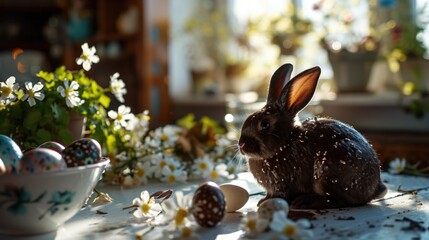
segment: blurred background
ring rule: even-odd
[[[294,75],[317,64],[323,69],[317,92],[309,106],[300,114],[302,118],[314,115],[329,116],[350,124],[365,134],[384,160],[402,156],[410,161],[428,161],[429,147],[429,54],[429,17],[428,0],[336,0],[123,0],[0,0],[0,82],[12,75],[23,81],[34,78],[39,70],[51,70],[63,64],[70,69],[79,69],[74,60],[81,54],[81,44],[85,42],[96,48],[101,61],[88,73],[102,85],[108,86],[110,75],[118,71],[129,89],[124,102],[136,112],[149,109],[153,127],[174,122],[189,113],[194,113],[196,117],[207,116],[216,119],[236,134],[246,116],[264,105],[269,81],[272,73],[281,65],[287,62],[294,64]],[[17,48],[22,50],[18,57],[12,54]]]

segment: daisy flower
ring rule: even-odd
[[[77,91],[79,87],[79,85],[76,81],[72,81],[69,85],[69,80],[65,79],[64,82],[64,88],[63,86],[59,86],[58,85],[57,90],[61,95],[62,97],[66,98],[66,103],[69,108],[73,108],[73,107],[82,105],[85,102],[79,98],[79,92]]]
[[[144,163],[140,162],[137,162],[135,170],[134,177],[138,182],[143,184],[147,184],[148,180],[152,175],[154,171],[154,169],[151,165],[149,161],[145,161]]]
[[[161,181],[166,182],[173,184],[177,182],[185,182],[187,178],[187,175],[185,171],[179,169],[173,170],[170,169],[170,167],[166,166],[162,169],[162,173],[163,177],[162,176]]]
[[[161,205],[155,202],[153,198],[150,198],[148,191],[142,191],[140,195],[140,198],[137,198],[133,199],[132,204],[138,206],[138,209],[132,214],[137,218],[153,218],[157,216],[162,210],[162,209]]]
[[[178,139],[178,132],[181,128],[174,126],[170,125],[166,125],[166,126],[155,129],[151,134],[147,140],[150,147],[155,148],[163,147],[164,148],[170,148],[174,147]]]
[[[122,105],[118,107],[118,111],[111,110],[108,112],[108,116],[112,119],[114,120],[115,129],[118,130],[122,125],[122,127],[126,127],[129,120],[133,118],[134,118],[134,116],[131,112],[131,108],[124,105]]]
[[[227,178],[229,175],[228,171],[227,170],[227,165],[223,163],[219,164],[218,164],[215,168],[210,171],[209,175],[209,179],[213,181],[217,181],[223,178]]]
[[[123,180],[122,185],[122,186],[126,187],[130,187],[135,186],[135,180],[132,176],[128,175],[126,175]]]
[[[196,233],[195,232],[193,228],[189,226],[185,226],[174,230],[167,230],[163,231],[163,235],[166,239],[181,240],[185,239],[196,240],[201,239],[200,235]]]
[[[204,157],[196,159],[193,165],[192,166],[192,170],[194,174],[201,177],[206,178],[209,176],[212,171],[214,167],[213,164],[208,155],[205,155]]]
[[[252,238],[252,237],[256,237],[261,233],[262,233],[267,229],[270,222],[266,219],[260,218],[258,218],[258,214],[255,212],[249,212],[240,222],[239,228],[243,231],[244,231],[244,236]]]
[[[10,76],[5,82],[0,82],[0,99],[3,99],[6,104],[9,100],[12,101],[16,100],[16,95],[15,97],[14,91],[18,89],[20,84],[16,83],[16,79],[14,76]]]
[[[151,156],[151,161],[154,166],[154,175],[156,178],[160,178],[163,174],[163,170],[166,166],[172,171],[179,169],[181,165],[179,161],[175,160],[172,156],[166,155],[162,153],[158,153]]]
[[[31,107],[35,105],[36,103],[36,99],[40,101],[41,101],[44,99],[45,95],[40,90],[44,87],[42,83],[40,82],[36,83],[33,87],[33,83],[31,82],[27,82],[25,83],[26,93],[23,95],[22,100],[22,101],[26,101],[27,100],[30,106]]]
[[[164,211],[162,222],[172,224],[175,229],[185,226],[193,220],[193,216],[191,212],[192,201],[193,195],[191,194],[184,195],[182,191],[175,191],[174,198],[170,198],[166,200],[161,203],[162,208]]]
[[[389,173],[394,174],[399,174],[403,172],[404,172],[406,165],[406,161],[405,159],[401,159],[397,158],[393,160],[389,163]]]
[[[83,51],[80,57],[76,59],[76,63],[79,65],[82,65],[83,69],[87,71],[89,71],[91,68],[92,63],[98,63],[100,59],[99,58],[96,54],[95,56],[96,50],[96,49],[94,46],[90,48],[89,47],[87,43],[83,43],[85,44],[81,45],[82,51]]]
[[[123,80],[119,79],[120,74],[118,73],[116,73],[111,76],[110,77],[110,87],[112,92],[118,100],[119,101],[123,104],[124,100],[123,96],[127,93],[127,89],[125,87],[125,82],[124,84]]]
[[[137,115],[129,121],[127,126],[126,129],[130,131],[133,131],[138,138],[141,138],[138,140],[142,141],[141,140],[146,134],[149,128],[149,122],[150,118],[149,115],[149,111],[146,110],[140,114]]]
[[[269,226],[271,230],[278,234],[278,238],[289,239],[304,239],[313,237],[313,232],[307,228],[311,227],[310,226],[310,222],[306,219],[302,219],[295,222],[287,218],[285,211],[278,211],[274,213],[273,218]]]

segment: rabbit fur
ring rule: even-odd
[[[349,207],[364,205],[374,199],[383,197],[386,193],[387,189],[380,179],[380,163],[374,149],[360,133],[350,126],[337,120],[326,118],[315,117],[300,121],[296,115],[309,103],[316,89],[321,70],[318,66],[304,71],[290,80],[293,67],[291,64],[284,64],[273,74],[270,83],[266,105],[260,110],[250,115],[243,124],[239,141],[239,151],[247,157],[248,168],[260,185],[266,189],[266,195],[259,204],[267,199],[279,197],[287,200],[291,208],[312,209],[319,209]]]

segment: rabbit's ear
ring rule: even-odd
[[[305,107],[310,101],[316,89],[317,84],[321,71],[320,67],[313,67],[302,72],[296,76],[284,87],[280,101],[280,102],[283,107],[283,109],[287,110],[293,114],[297,113]]]
[[[282,93],[283,88],[290,79],[293,68],[292,64],[287,63],[278,68],[273,75],[270,81],[269,92],[268,91],[267,103],[269,104],[278,101]]]

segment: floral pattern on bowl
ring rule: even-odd
[[[104,171],[110,161],[106,160],[99,163],[66,169],[61,171],[38,173],[9,174],[0,176],[0,217],[0,235],[30,235],[41,234],[56,231],[58,227],[71,218],[81,209],[85,202],[91,194],[94,187],[101,178]]]
[[[15,215],[23,215],[27,214],[27,205],[30,204],[42,202],[47,201],[49,208],[43,214],[39,216],[39,220],[42,220],[44,216],[49,212],[52,216],[56,213],[61,210],[65,211],[70,210],[68,206],[73,200],[75,193],[67,190],[63,191],[59,191],[53,192],[51,198],[47,197],[47,191],[45,191],[38,196],[34,198],[32,197],[30,192],[24,187],[19,187],[12,184],[10,185],[6,185],[3,192],[0,192],[0,207],[7,206],[7,210],[11,212]],[[1,198],[4,197],[4,199]]]

